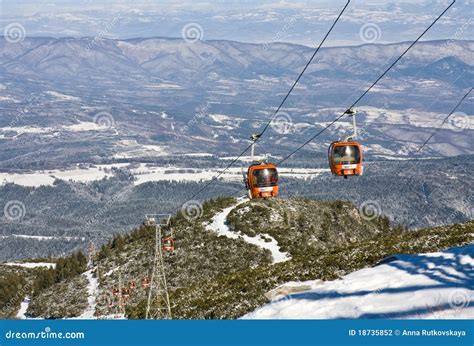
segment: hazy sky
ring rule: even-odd
[[[42,1],[0,0],[0,28],[4,29],[13,24],[21,25],[27,36],[98,36],[114,38],[153,37],[182,37],[190,26],[201,39],[227,39],[248,42],[259,42],[282,41],[310,45],[320,40],[347,0],[323,1],[190,1],[70,0]],[[353,0],[330,37],[328,45],[354,45],[370,42],[385,43],[413,40],[451,1],[359,1]],[[473,1],[459,0],[427,35],[424,39],[473,39],[474,7]]]

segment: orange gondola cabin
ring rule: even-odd
[[[334,175],[347,177],[348,176],[359,176],[363,174],[362,151],[361,145],[355,141],[338,141],[331,143],[328,152],[328,158],[331,171]]]
[[[279,178],[278,175],[277,168],[274,164],[268,163],[256,163],[251,165],[248,169],[246,179],[246,183],[250,198],[265,198],[276,197],[278,194],[278,182]]]

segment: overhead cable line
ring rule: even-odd
[[[254,138],[251,143],[221,171],[212,179],[205,185],[190,197],[188,200],[192,200],[203,191],[223,174],[249,150],[261,137],[264,134],[275,118],[280,110],[283,106],[303,75],[315,57],[344,12],[348,6],[351,0],[347,0],[345,5],[338,15],[314,52],[283,99],[272,116],[267,122],[260,133],[259,133],[252,138]]]
[[[453,0],[449,6],[417,37],[417,39],[410,44],[403,52],[382,74],[354,101],[342,114],[332,121],[322,129],[293,151],[276,164],[279,165],[287,160],[300,150],[307,145],[324,132],[330,127],[342,118],[347,112],[358,104],[366,94],[370,92],[370,91],[403,57],[427,32],[453,5],[456,2]]]
[[[431,139],[434,136],[440,131],[443,126],[451,116],[458,108],[461,104],[467,97],[471,92],[473,90],[472,86],[469,90],[456,105],[450,113],[445,117],[440,125],[425,141],[420,147],[417,151],[417,153],[420,152]]]

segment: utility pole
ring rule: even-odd
[[[121,269],[119,269],[119,295],[118,293],[119,301],[119,313],[125,315],[125,303],[123,297],[122,277]]]
[[[153,266],[148,293],[145,319],[171,319],[171,308],[167,285],[163,256],[162,241],[162,227],[169,225],[171,214],[147,214],[145,224],[148,226],[155,228],[155,236],[154,253]]]

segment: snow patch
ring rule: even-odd
[[[10,183],[14,183],[18,185],[35,187],[44,186],[52,186],[55,180],[55,179],[79,181],[82,182],[88,182],[103,179],[101,178],[112,176],[112,174],[99,170],[99,168],[86,168],[84,169],[78,168],[63,170],[56,170],[44,171],[42,170],[31,173],[0,173],[0,184]]]
[[[16,266],[26,268],[48,268],[48,269],[57,267],[56,266],[56,263],[42,262],[6,262],[8,263],[3,263],[3,265],[10,266]]]
[[[68,131],[74,132],[93,131],[97,131],[102,129],[106,126],[99,126],[101,125],[94,123],[96,122],[82,122],[80,121],[79,123],[71,125],[63,126],[62,128]]]
[[[267,160],[271,155],[268,153],[266,154],[258,155],[251,157],[253,156],[244,156],[236,157],[232,156],[226,157],[222,157],[219,159],[226,160],[237,160],[243,162],[263,161]]]
[[[25,297],[22,302],[21,302],[19,311],[17,313],[16,318],[19,319],[28,319],[27,312],[31,299],[29,296],[25,296]]]
[[[280,247],[274,238],[267,234],[262,234],[252,237],[246,235],[242,235],[236,232],[231,232],[226,222],[227,217],[232,210],[242,203],[246,202],[246,198],[240,198],[237,203],[230,207],[226,208],[221,212],[217,214],[213,217],[211,223],[205,227],[209,230],[232,239],[237,239],[240,237],[245,241],[270,251],[273,259],[273,263],[277,263],[287,261],[291,259],[290,255],[288,253],[280,251]],[[270,239],[270,241],[266,241],[265,238]]]
[[[149,144],[141,144],[134,140],[122,140],[117,142],[115,146],[118,152],[114,154],[114,158],[126,158],[143,157],[150,156],[148,157],[163,156],[169,156],[168,149],[164,146]]]
[[[221,172],[221,168],[161,167],[154,167],[143,163],[131,166],[127,163],[116,163],[118,164],[101,165],[85,168],[75,167],[70,169],[54,170],[45,171],[41,170],[25,173],[0,173],[0,184],[13,183],[24,186],[38,187],[43,185],[51,187],[56,179],[77,181],[80,182],[89,182],[99,180],[105,177],[109,177],[113,175],[110,171],[112,167],[127,167],[136,179],[133,184],[138,185],[152,181],[177,181],[181,182],[190,181],[198,182],[210,180]],[[324,173],[328,173],[329,169],[285,168],[279,167],[279,175],[282,177],[288,177],[300,179],[309,179],[317,177]],[[118,156],[132,156],[140,154],[142,157],[144,153],[155,153],[156,156],[164,156],[164,149],[158,146],[150,145],[145,145],[135,150],[129,151],[125,150]],[[243,181],[242,173],[247,170],[239,167],[232,167],[222,174],[221,178],[226,181]],[[212,156],[211,154],[203,153],[187,154],[186,156]],[[249,157],[242,157],[243,162],[251,159]],[[157,151],[162,150],[161,154]]]
[[[82,100],[78,97],[68,95],[64,94],[54,91],[46,91],[45,93],[56,98],[57,99],[61,101],[79,101]]]
[[[41,240],[59,240],[57,239],[68,241],[85,241],[85,237],[78,237],[58,236],[42,236],[30,235],[16,234],[12,234],[13,237],[18,238],[28,239]]]
[[[94,315],[96,306],[96,301],[99,290],[99,284],[97,278],[93,275],[96,268],[92,268],[84,273],[83,274],[86,278],[88,282],[87,288],[88,296],[88,305],[81,315],[75,319],[95,319]]]
[[[277,301],[273,301],[244,316],[245,319],[369,319],[373,318],[386,319],[394,318],[399,319],[411,318],[428,319],[472,319],[474,315],[474,278],[472,274],[474,262],[474,243],[468,246],[449,249],[443,252],[413,255],[395,255],[383,261],[377,266],[360,270],[347,275],[338,280],[325,282],[309,281],[301,284],[311,285],[311,290],[288,295]]]

